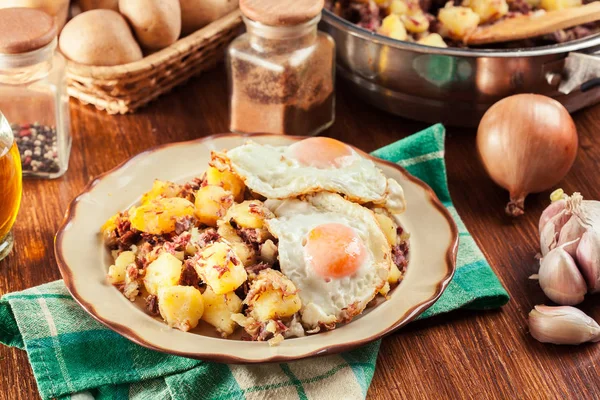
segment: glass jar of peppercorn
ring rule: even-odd
[[[71,146],[70,123],[66,82],[66,64],[64,58],[56,51],[57,39],[57,30],[54,19],[40,10],[25,8],[9,8],[0,10],[0,110],[11,124],[14,136],[21,158],[23,175],[47,178],[57,178],[67,171]]]

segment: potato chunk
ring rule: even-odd
[[[406,15],[409,11],[409,7],[408,5],[405,1],[401,0],[392,0],[387,10],[389,14]]]
[[[221,186],[223,189],[232,193],[236,202],[243,202],[245,186],[244,182],[232,172],[226,169],[221,170],[211,165],[206,172],[206,182],[208,185]]]
[[[170,253],[162,253],[158,258],[147,266],[144,278],[144,285],[149,294],[156,295],[160,288],[173,286],[177,285],[180,279],[182,268],[182,262]]]
[[[216,227],[218,219],[224,216],[233,203],[234,198],[231,192],[227,191],[221,186],[208,185],[203,187],[202,187],[197,191],[195,200],[196,216],[200,222],[209,226]]]
[[[440,33],[444,36],[458,40],[462,39],[476,29],[480,21],[480,16],[468,7],[459,7],[451,6],[451,2],[445,7],[440,9],[438,13],[438,19],[442,24]]]
[[[116,259],[114,265],[111,265],[109,268],[107,277],[109,282],[114,285],[121,284],[125,282],[126,272],[127,266],[135,262],[135,254],[130,251],[123,251]]]
[[[424,45],[435,47],[445,48],[448,46],[440,35],[436,33],[432,33],[424,37],[417,41],[417,43]]]
[[[172,182],[166,181],[155,180],[153,184],[152,189],[143,195],[141,199],[141,205],[157,199],[162,198],[171,198],[176,197],[181,193],[182,187],[179,185]]]
[[[153,200],[130,211],[130,221],[133,228],[143,232],[157,235],[174,232],[177,219],[185,217],[193,217],[195,209],[193,204],[188,200],[181,198],[162,198]]]
[[[200,256],[195,265],[195,269],[204,282],[213,290],[215,294],[223,294],[234,291],[247,280],[247,274],[241,261],[229,245],[222,242],[216,242],[205,248],[200,254]]]
[[[199,321],[203,314],[204,310],[204,303],[202,295],[199,290],[191,286],[172,286],[170,287],[164,287],[160,288],[157,295],[160,314],[170,327],[173,327],[183,331],[188,331],[197,326]]]
[[[398,282],[402,276],[402,274],[398,267],[393,263],[391,263],[391,268],[388,277],[388,281],[390,284],[394,284],[398,283]]]
[[[233,292],[218,295],[214,293],[210,287],[207,288],[202,295],[204,303],[204,312],[202,319],[216,328],[219,333],[224,337],[231,335],[234,331],[237,325],[232,319],[233,314],[241,312],[242,308],[242,300]]]
[[[502,17],[508,13],[509,8],[508,4],[506,0],[467,0],[462,4],[469,6],[475,13],[479,15],[480,19],[480,23],[483,23],[496,20]]]
[[[378,31],[378,33],[398,40],[407,40],[407,32],[406,28],[399,15],[395,14],[390,14],[382,20],[381,26]]]
[[[228,211],[224,219],[226,221],[234,221],[237,226],[241,228],[247,228],[262,229],[264,226],[264,219],[274,217],[273,213],[259,200],[243,201],[242,203],[233,205]]]
[[[233,228],[228,224],[225,223],[220,225],[217,231],[223,241],[227,243],[233,250],[244,266],[249,266],[255,264],[256,260],[256,253],[253,248],[246,244]]]
[[[377,221],[380,226],[382,231],[386,237],[387,240],[390,246],[396,246],[398,239],[397,230],[397,226],[393,220],[388,216],[382,213],[375,212],[375,216]]]
[[[427,31],[429,27],[429,21],[426,17],[424,13],[420,12],[421,13],[415,13],[408,15],[402,15],[401,19],[407,31],[414,33],[421,33]]]
[[[250,316],[258,321],[263,322],[273,319],[277,319],[292,316],[301,309],[301,301],[298,295],[298,291],[292,281],[280,272],[272,269],[268,269],[260,272],[252,283],[245,302],[249,306]]]
[[[582,5],[582,0],[540,0],[540,7],[547,11],[559,10],[567,8],[577,7]]]

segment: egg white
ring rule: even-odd
[[[280,146],[262,145],[252,142],[243,145],[230,150],[220,156],[228,162],[235,173],[245,181],[246,186],[256,193],[270,199],[284,199],[317,192],[326,191],[343,194],[350,200],[360,203],[372,202],[379,204],[385,204],[392,212],[397,213],[403,212],[405,207],[404,196],[401,186],[391,179],[387,179],[379,168],[370,160],[365,158],[349,147],[351,154],[341,158],[339,167],[319,168],[300,164],[293,156],[291,146]]]
[[[330,325],[334,323],[347,322],[360,313],[386,283],[391,265],[390,247],[372,212],[366,208],[346,200],[337,194],[323,192],[307,196],[303,199],[269,200],[265,203],[274,213],[276,217],[265,221],[269,230],[279,241],[278,247],[280,270],[298,287],[302,305],[301,315],[303,325],[310,329],[323,325]],[[356,272],[352,276],[325,279],[314,271],[307,261],[309,256],[302,245],[308,233],[317,226],[329,223],[338,223],[351,227],[364,243],[367,253],[366,257]]]

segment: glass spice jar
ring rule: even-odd
[[[0,110],[11,124],[15,140],[21,157],[23,176],[55,178],[66,173],[71,147],[70,123],[66,79],[66,61],[56,50],[57,44],[57,31],[54,19],[40,10],[25,8],[0,9]]]
[[[230,98],[230,129],[235,132],[244,133],[254,132],[297,135],[315,135],[328,128],[334,121],[334,104],[335,44],[330,36],[317,30],[324,0],[240,0],[240,6],[247,32],[234,40],[228,48],[227,58]]]

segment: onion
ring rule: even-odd
[[[567,110],[557,101],[545,96],[533,94],[520,94],[505,98],[492,106],[484,115],[479,125],[477,136],[477,148],[484,167],[494,182],[510,192],[510,200],[505,210],[508,215],[517,216],[524,213],[524,201],[527,194],[540,192],[549,189],[563,179],[571,167],[576,157],[578,142],[576,127]]]

